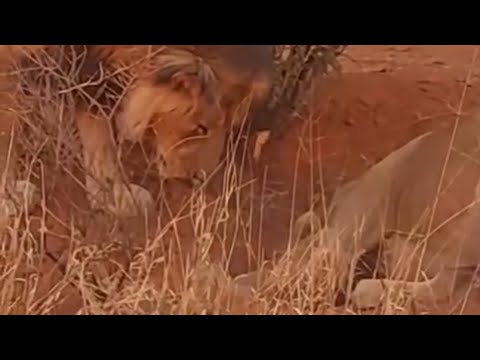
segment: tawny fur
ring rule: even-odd
[[[294,241],[299,241],[293,252],[285,255],[278,265],[287,269],[310,268],[317,249],[334,254],[337,259],[339,281],[341,288],[347,286],[346,279],[359,256],[381,244],[383,271],[388,281],[373,279],[361,280],[353,291],[352,299],[357,306],[364,307],[377,306],[386,291],[403,288],[419,302],[445,300],[452,296],[463,296],[471,281],[478,282],[476,271],[480,263],[480,113],[475,117],[460,120],[458,128],[453,125],[420,136],[392,153],[355,180],[338,189],[330,205],[327,226],[322,228],[320,218],[312,210],[298,218],[293,231]],[[238,279],[240,284],[253,286],[253,279],[261,276],[268,285],[269,274],[253,272]],[[312,235],[304,236],[304,228],[309,228]],[[279,268],[272,273],[279,273]]]
[[[87,184],[97,182],[101,188],[120,181],[117,166],[114,162],[117,144],[112,141],[107,117],[113,116],[120,140],[139,141],[149,128],[154,133],[159,173],[164,179],[169,177],[192,179],[208,175],[218,167],[225,145],[225,140],[229,132],[241,126],[247,98],[252,109],[260,109],[267,99],[273,76],[273,48],[269,46],[245,45],[158,45],[142,46],[138,45],[46,46],[4,46],[0,47],[0,59],[21,59],[20,68],[25,69],[44,59],[48,62],[54,59],[65,73],[72,76],[67,80],[61,78],[56,81],[54,91],[75,91],[77,122],[84,152],[85,165],[87,172],[96,176],[95,180],[87,180]],[[42,76],[36,70],[23,77],[33,85],[42,87]],[[88,191],[97,192],[96,188]]]
[[[382,243],[384,249],[383,253],[384,271],[388,278],[413,283],[436,278],[431,284],[434,296],[440,299],[465,286],[457,281],[454,269],[471,269],[472,277],[480,261],[479,223],[480,215],[479,197],[480,193],[480,113],[474,117],[460,120],[458,128],[453,125],[418,137],[388,156],[356,180],[340,189],[332,201],[327,228],[336,230],[332,240],[346,260],[346,264],[351,264],[354,257]],[[426,291],[418,285],[409,285],[410,289],[419,289],[416,297],[425,296]],[[377,291],[383,287],[374,285],[372,289]],[[361,290],[365,294],[365,286]]]

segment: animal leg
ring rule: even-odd
[[[374,279],[364,279],[359,282],[352,294],[352,303],[357,307],[361,309],[375,308],[380,305],[385,296],[392,294],[399,294],[410,297],[415,301],[424,304],[430,302],[447,300],[452,294],[452,283],[456,275],[455,271],[450,269],[444,269],[437,274],[434,278],[423,281],[410,281],[396,280]]]
[[[77,123],[83,148],[84,164],[86,171],[86,184],[87,192],[90,204],[93,209],[103,209],[105,208],[119,216],[133,216],[153,206],[153,199],[149,192],[145,189],[137,185],[131,184],[127,184],[122,181],[116,158],[115,147],[112,142],[108,126],[107,120],[88,112],[83,112],[77,116]]]

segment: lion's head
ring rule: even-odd
[[[176,55],[162,58],[160,63],[149,75],[139,79],[127,95],[119,120],[120,137],[137,142],[149,127],[153,131],[157,153],[157,161],[160,177],[167,178],[199,179],[209,174],[219,165],[226,137],[225,114],[222,108],[218,84],[210,67],[198,59],[191,56],[180,56]]]

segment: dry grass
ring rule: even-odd
[[[321,244],[327,239],[319,238],[317,243],[295,245],[301,231],[292,231],[284,236],[290,247],[276,265],[265,263],[252,244],[251,238],[269,235],[255,232],[249,224],[255,216],[268,217],[262,202],[268,200],[262,185],[243,182],[247,155],[241,143],[232,143],[230,148],[235,154],[226,159],[220,196],[212,197],[203,187],[192,194],[177,183],[168,188],[160,188],[158,198],[159,212],[143,218],[122,220],[105,213],[91,213],[85,203],[81,157],[73,117],[73,99],[68,91],[60,93],[54,88],[59,79],[68,84],[70,75],[62,73],[43,58],[38,65],[45,71],[41,79],[47,91],[39,93],[32,87],[30,96],[24,98],[18,115],[22,123],[13,143],[18,150],[16,177],[30,181],[38,187],[38,197],[34,208],[23,202],[16,207],[20,211],[4,223],[0,253],[0,314],[52,314],[56,313],[97,314],[311,314],[361,313],[349,307],[335,307],[342,262],[339,254],[330,252]],[[232,280],[227,273],[235,248],[245,247],[250,267],[266,266],[268,270],[275,269],[261,283],[256,292]],[[399,293],[389,295],[375,313],[386,314],[416,312],[409,300]],[[145,180],[153,175],[136,173],[135,177]],[[314,161],[321,161],[318,154],[312,154]],[[294,186],[313,186],[313,180],[308,184],[298,184]]]

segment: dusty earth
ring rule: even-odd
[[[469,112],[480,102],[480,60],[477,55],[475,46],[454,46],[400,45],[362,46],[351,46],[342,58],[343,72],[342,76],[316,80],[313,91],[304,108],[294,119],[290,119],[286,130],[279,136],[272,139],[264,146],[259,163],[248,166],[247,179],[254,174],[257,190],[262,189],[253,201],[261,201],[263,206],[254,206],[250,215],[254,222],[251,229],[255,242],[254,249],[259,249],[268,257],[285,246],[289,227],[294,217],[320,199],[327,203],[334,187],[353,178],[393,150],[424,131],[434,128],[453,120],[457,111]],[[57,233],[66,233],[70,211],[79,206],[86,207],[85,200],[79,195],[73,203],[59,205],[57,200],[65,195],[82,194],[81,188],[77,185],[56,182],[57,186],[51,189],[57,194],[50,201],[53,210],[61,219],[56,223]],[[244,271],[253,266],[246,260],[245,248],[239,247],[233,256],[230,271],[234,275]],[[57,281],[62,277],[59,266],[52,261],[45,266],[45,275],[41,281],[41,287],[46,292],[52,282]],[[68,243],[59,236],[51,235],[48,239],[47,247],[60,258],[68,248]],[[82,304],[73,290],[72,297],[59,308],[55,309],[54,313],[71,313]],[[463,311],[470,313],[480,313],[480,308],[473,303]],[[467,90],[463,97],[465,86]]]

